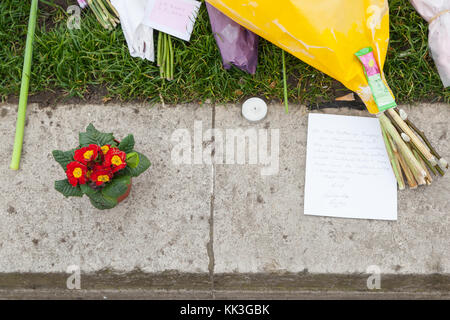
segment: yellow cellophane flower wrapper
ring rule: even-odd
[[[361,49],[371,46],[381,71],[383,69],[389,40],[389,9],[387,0],[263,0],[206,0],[212,5],[233,20],[312,66],[334,78],[361,97],[370,113],[375,114],[379,112],[366,78],[363,67],[354,54]],[[382,79],[388,88],[383,72],[381,72]]]

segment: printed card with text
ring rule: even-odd
[[[201,3],[201,2],[192,0],[148,0],[145,17],[143,23],[150,27],[189,42]]]

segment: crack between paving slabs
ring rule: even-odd
[[[214,211],[215,189],[215,181],[216,169],[214,159],[215,149],[214,145],[215,139],[215,135],[214,131],[215,127],[215,104],[212,104],[212,130],[213,132],[211,140],[212,145],[211,154],[211,177],[212,175],[211,184],[210,201],[209,234],[210,239],[207,245],[207,251],[209,262],[208,267],[211,285],[211,294],[213,299],[215,298],[214,277],[215,258],[214,255]]]

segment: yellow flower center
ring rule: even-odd
[[[109,151],[110,148],[106,145],[102,147],[101,148],[102,151],[104,155],[105,154]]]
[[[114,155],[111,160],[111,163],[115,165],[115,166],[119,166],[123,163],[120,157],[116,155]]]
[[[108,175],[100,175],[99,177],[98,175],[97,181],[106,182],[108,182],[110,180]]]
[[[92,158],[94,152],[92,151],[94,150],[90,150],[86,151],[83,155],[84,159],[89,160]]]
[[[74,169],[73,172],[73,176],[76,178],[80,178],[82,175],[82,169],[78,167]]]

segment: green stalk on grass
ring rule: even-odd
[[[170,55],[169,38],[170,36],[167,34],[165,34],[166,38],[165,39],[165,47],[166,45],[165,51],[165,55],[164,59],[166,60],[166,71],[165,69],[166,78],[167,80],[171,80],[170,77]]]
[[[162,42],[163,34],[164,33],[160,32],[158,34],[157,52],[157,65],[159,68],[162,64]]]
[[[26,113],[30,80],[33,48],[33,44],[35,33],[37,16],[38,0],[32,0],[28,27],[25,51],[21,85],[19,101],[18,114],[16,126],[16,131],[13,152],[10,168],[17,171],[19,168],[20,161],[23,143],[24,132],[26,117]]]
[[[285,111],[287,115],[288,111],[289,113],[288,101],[287,82],[286,71],[285,56],[285,52],[282,48],[282,59],[283,77],[284,96]]]
[[[157,64],[160,68],[160,77],[167,80],[173,80],[174,76],[174,51],[172,41],[170,35],[159,31],[157,47]]]
[[[109,23],[105,19],[105,18],[100,11],[98,7],[96,2],[92,0],[88,0],[89,7],[91,8],[93,12],[97,19],[100,23],[105,29],[109,29],[111,27]]]
[[[169,80],[173,80],[174,76],[174,52],[171,37],[172,36],[168,35],[169,53],[169,58],[168,56],[170,68],[169,79]]]
[[[88,5],[92,10],[97,19],[100,23],[105,29],[110,29],[115,28],[120,21],[118,18],[118,14],[116,10],[112,5],[109,0],[87,0]]]

